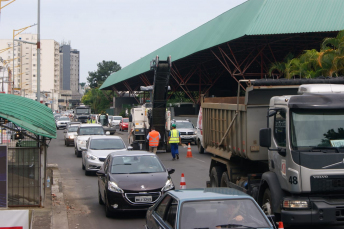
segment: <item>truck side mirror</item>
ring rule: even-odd
[[[260,145],[261,147],[265,147],[270,148],[271,146],[271,128],[262,128],[264,129],[260,129],[259,135],[259,139]]]

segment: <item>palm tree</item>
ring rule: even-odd
[[[290,66],[290,62],[293,58],[293,54],[289,53],[284,59],[282,62],[276,62],[271,64],[269,71],[270,76],[272,75],[275,70],[279,72],[279,78],[280,78],[284,75],[286,75],[286,78],[289,78],[289,74],[290,70],[289,71]]]

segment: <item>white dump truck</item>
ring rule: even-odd
[[[230,187],[238,189],[254,197],[267,215],[275,215],[276,220],[282,220],[285,224],[294,225],[332,224],[344,222],[344,78],[335,79],[263,80],[242,80],[238,83],[246,86],[245,97],[240,97],[240,85],[237,97],[208,98],[202,97],[201,102],[201,110],[198,123],[198,144],[200,153],[207,152],[213,154],[209,170],[210,181],[206,185],[214,187]]]

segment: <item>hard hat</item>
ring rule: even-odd
[[[174,123],[173,122],[172,127],[176,127],[176,124]]]

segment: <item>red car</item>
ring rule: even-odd
[[[129,118],[122,118],[121,123],[120,121],[119,127],[120,131],[128,130],[128,128]]]

